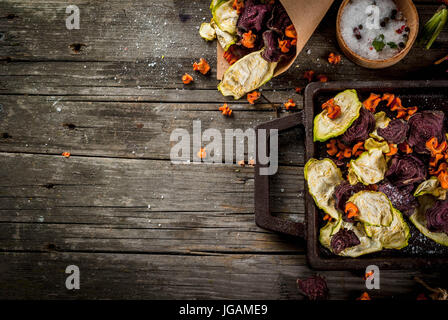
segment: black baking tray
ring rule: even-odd
[[[401,250],[387,250],[355,258],[348,258],[336,256],[320,245],[318,238],[322,222],[322,215],[307,191],[304,196],[305,208],[305,222],[301,223],[276,217],[270,213],[270,197],[269,176],[263,176],[258,173],[261,166],[257,161],[255,173],[255,217],[257,225],[263,228],[303,238],[307,241],[307,259],[311,267],[318,270],[365,270],[368,265],[375,265],[383,269],[412,269],[435,268],[448,268],[448,248],[436,243],[419,232],[407,218],[408,224],[411,230],[411,236],[408,246]],[[356,89],[361,100],[365,99],[372,93],[393,93],[401,98],[404,106],[418,106],[419,110],[440,110],[448,114],[448,81],[373,81],[369,82],[349,81],[342,82],[312,83],[307,86],[304,93],[304,108],[300,112],[262,124],[256,128],[258,138],[258,129],[276,129],[281,132],[300,126],[304,127],[305,162],[312,157],[319,158],[326,157],[325,151],[321,144],[313,142],[313,120],[315,115],[321,112],[321,104],[341,91],[348,89]],[[448,117],[445,117],[446,125],[448,124]],[[265,140],[268,144],[269,137]]]

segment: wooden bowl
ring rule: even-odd
[[[410,28],[409,37],[405,48],[396,55],[390,58],[381,60],[371,60],[363,57],[352,51],[345,42],[342,36],[340,25],[342,14],[346,6],[350,0],[344,0],[339,8],[336,25],[336,32],[337,40],[342,51],[349,59],[360,66],[372,69],[379,69],[389,67],[395,64],[401,60],[407,55],[414,43],[417,37],[419,28],[419,17],[416,8],[411,0],[395,0],[398,10],[402,12],[407,21],[407,26]]]

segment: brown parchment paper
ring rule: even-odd
[[[274,77],[279,75],[289,69],[289,68],[294,62],[298,55],[302,50],[309,39],[327,12],[334,0],[280,0],[280,1],[284,7],[293,23],[298,35],[296,55],[288,61],[280,63],[275,70]],[[217,79],[221,80],[224,73],[227,69],[229,65],[223,57],[224,52],[218,42],[217,47]]]

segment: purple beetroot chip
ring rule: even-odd
[[[448,235],[448,200],[438,200],[433,207],[426,210],[425,215],[426,215],[427,227],[431,232],[442,232]]]
[[[384,193],[392,203],[393,207],[400,211],[408,216],[410,216],[414,213],[416,208],[418,204],[415,198],[412,193],[414,186],[412,185],[405,186],[400,188],[395,186],[388,181],[384,181],[378,185],[378,191]]]
[[[426,168],[424,164],[420,159],[413,155],[405,155],[395,154],[391,160],[389,168],[385,175],[391,183],[397,187],[400,187],[410,185],[421,182],[426,179]]]
[[[243,10],[238,20],[237,25],[238,30],[240,34],[247,32],[251,30],[255,33],[259,34],[262,30],[266,30],[266,25],[267,21],[270,17],[270,13],[272,9],[270,5],[266,4],[261,4],[254,0],[246,0],[244,4]]]
[[[304,280],[297,279],[297,282],[300,290],[311,300],[325,300],[328,296],[328,289],[327,284],[325,278],[318,275],[316,275]]]
[[[277,33],[284,34],[284,30],[290,25],[292,24],[288,14],[280,2],[277,2],[274,6],[272,12],[272,14],[267,24],[268,28],[277,32]]]
[[[426,148],[426,143],[430,138],[435,137],[437,138],[439,143],[445,141],[445,131],[443,127],[444,117],[444,113],[441,111],[425,111],[414,114],[409,120],[409,125],[408,144],[412,147],[415,152],[420,153],[431,153]]]
[[[330,245],[332,249],[335,254],[339,254],[341,252],[346,249],[360,244],[360,240],[359,239],[353,231],[345,228],[341,228],[331,239],[331,241]]]
[[[344,212],[346,203],[350,197],[354,194],[358,192],[366,189],[366,188],[363,184],[359,183],[355,185],[351,185],[348,181],[344,181],[343,182],[336,186],[334,193],[335,204],[336,208]]]
[[[359,116],[341,137],[342,142],[348,146],[352,145],[356,142],[365,140],[369,137],[369,133],[375,129],[375,119],[372,113],[363,107],[362,106],[359,112]]]
[[[409,127],[408,123],[405,121],[400,119],[397,119],[390,121],[386,128],[378,128],[377,131],[378,135],[382,137],[387,141],[390,143],[396,144],[400,144],[406,140],[407,134]]]
[[[262,54],[262,56],[266,61],[271,62],[278,62],[281,58],[281,57],[285,55],[286,54],[282,53],[278,45],[278,36],[274,31],[268,30],[263,33],[263,39],[265,47],[265,49]]]

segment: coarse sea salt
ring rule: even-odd
[[[398,9],[393,0],[379,0],[375,1],[369,0],[351,0],[344,9],[340,22],[340,27],[343,40],[352,51],[365,58],[372,60],[381,60],[390,58],[396,55],[405,48],[409,32],[404,15]]]

